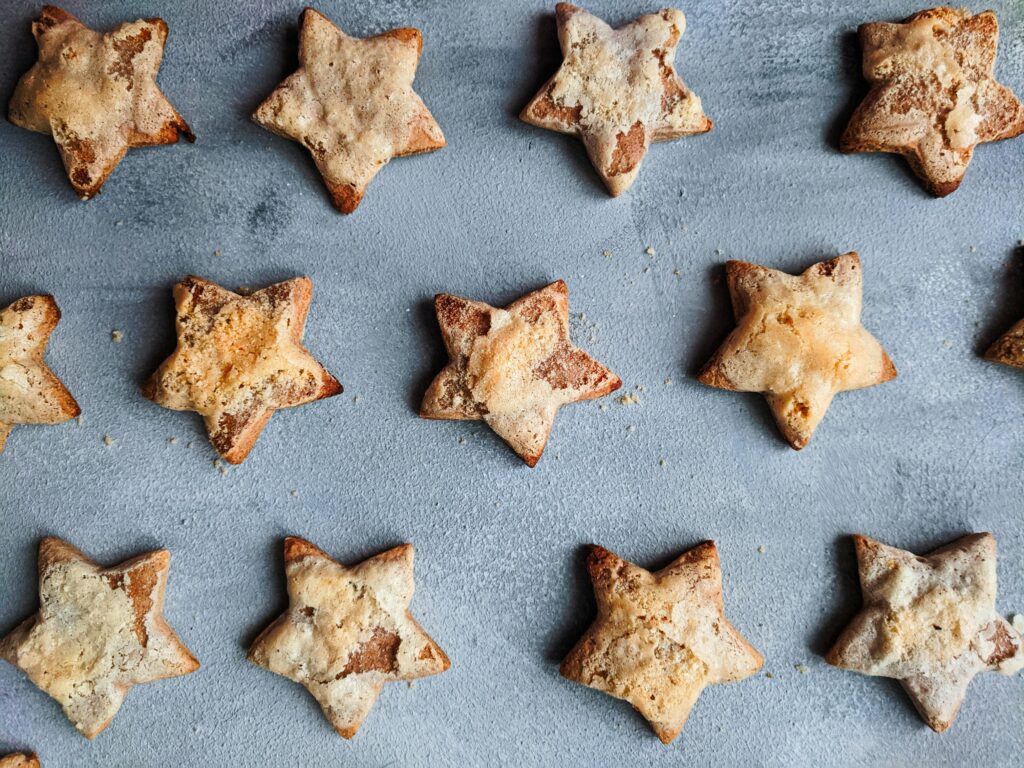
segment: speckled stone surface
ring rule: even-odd
[[[820,657],[859,604],[850,532],[921,551],[970,531],[991,530],[1000,544],[1000,611],[1024,611],[1024,374],[981,361],[977,353],[1023,313],[1024,140],[980,147],[962,188],[945,201],[927,197],[899,158],[839,155],[833,145],[862,90],[854,29],[863,20],[902,18],[919,8],[907,2],[690,2],[677,65],[716,123],[710,134],[653,147],[636,185],[619,200],[608,198],[578,142],[519,123],[516,113],[559,62],[551,5],[533,2],[332,2],[319,7],[351,34],[367,35],[401,24],[422,28],[426,43],[416,87],[445,131],[450,146],[434,154],[396,160],[379,174],[355,216],[335,214],[306,150],[256,127],[247,115],[296,63],[298,3],[74,2],[66,7],[95,28],[159,13],[172,31],[158,82],[199,136],[196,144],[132,151],[92,203],[74,198],[50,138],[0,122],[0,303],[40,290],[54,293],[64,313],[48,357],[84,408],[82,425],[15,429],[0,462],[0,632],[36,610],[36,545],[43,534],[62,535],[103,563],[162,545],[174,553],[165,614],[204,665],[195,675],[135,688],[111,727],[90,744],[75,732],[53,702],[10,665],[0,665],[0,750],[34,748],[47,766],[606,765],[1017,765],[1024,754],[1024,680],[979,676],[952,731],[937,737],[920,721],[896,683],[832,669]],[[728,616],[767,658],[764,674],[705,692],[677,743],[665,748],[624,702],[559,679],[557,664],[593,615],[582,546],[595,541],[649,568],[707,537],[720,544]],[[353,743],[336,737],[305,690],[244,661],[246,645],[286,605],[280,540],[288,532],[307,537],[338,558],[352,561],[406,540],[417,545],[415,615],[453,659],[452,670],[413,686],[390,685]],[[309,274],[316,284],[306,343],[347,388],[339,397],[275,415],[246,464],[220,473],[197,416],[160,409],[139,396],[139,385],[174,345],[170,285],[190,271],[233,287]],[[733,324],[720,264],[739,257],[792,271],[855,248],[865,265],[864,323],[884,343],[900,372],[892,384],[838,396],[807,450],[795,453],[779,437],[761,398],[703,388],[692,377]],[[623,406],[611,399],[563,408],[543,460],[530,471],[481,423],[427,422],[415,417],[420,396],[445,359],[429,299],[442,290],[500,304],[560,276],[569,283],[575,340],[618,373],[641,402]],[[0,98],[5,102],[36,54],[28,28],[37,3],[8,0],[0,6]],[[1002,0],[999,78],[1024,93],[1024,3]],[[588,7],[619,24],[655,5],[604,0]]]

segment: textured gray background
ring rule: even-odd
[[[81,204],[70,191],[50,138],[0,123],[0,304],[32,292],[53,292],[64,313],[48,358],[84,407],[82,425],[16,429],[0,462],[0,632],[35,610],[36,542],[45,534],[60,534],[106,564],[161,545],[174,553],[165,614],[204,664],[196,675],[136,688],[111,727],[90,745],[72,729],[56,705],[9,665],[0,665],[0,747],[37,749],[47,766],[522,765],[899,765],[1018,764],[1024,751],[1024,686],[1019,678],[979,677],[952,732],[937,737],[922,724],[895,683],[830,669],[820,657],[859,604],[849,533],[860,532],[921,551],[970,531],[992,530],[1000,545],[1001,611],[1024,610],[1024,537],[1021,526],[1024,376],[980,360],[977,352],[1024,312],[1024,277],[1015,248],[1023,236],[1024,140],[981,147],[961,191],[942,201],[927,197],[898,158],[838,155],[833,144],[862,89],[854,30],[864,20],[901,18],[919,8],[910,2],[739,2],[691,3],[677,64],[717,124],[711,134],[654,147],[635,186],[621,200],[608,199],[577,142],[521,124],[515,114],[560,61],[549,4],[533,2],[328,2],[319,7],[350,33],[362,36],[403,24],[422,28],[426,41],[416,86],[447,134],[449,148],[385,167],[353,217],[334,213],[306,151],[253,125],[247,113],[295,66],[298,3],[77,2],[66,6],[96,28],[159,13],[172,30],[159,83],[199,136],[197,144],[131,151],[97,200]],[[766,674],[705,692],[678,742],[663,748],[628,705],[558,678],[557,663],[593,615],[581,547],[595,541],[651,568],[706,537],[720,543],[729,616],[767,658]],[[451,671],[413,686],[390,685],[353,743],[337,738],[303,688],[244,662],[247,642],[285,606],[280,545],[285,533],[304,535],[340,559],[353,561],[402,541],[414,541],[418,554],[414,613],[454,660]],[[837,398],[809,448],[795,454],[780,438],[760,397],[703,389],[692,376],[732,326],[720,265],[731,256],[793,271],[853,248],[865,260],[865,324],[883,341],[900,371],[896,382]],[[174,346],[170,285],[190,271],[235,288],[308,273],[316,283],[306,342],[347,387],[341,397],[275,415],[246,464],[221,475],[197,417],[158,408],[138,395],[138,385]],[[569,282],[575,339],[639,391],[640,405],[586,403],[563,409],[539,467],[530,471],[481,424],[420,421],[414,412],[427,382],[445,361],[429,299],[444,290],[500,305],[559,276]],[[0,100],[36,58],[28,28],[37,3],[7,0],[0,9]],[[1001,21],[1000,79],[1024,92],[1024,2],[993,2]],[[604,1],[590,7],[616,25],[655,7],[644,0]]]

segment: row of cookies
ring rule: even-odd
[[[853,116],[840,144],[844,152],[896,152],[904,155],[932,193],[943,197],[959,187],[977,144],[1024,134],[1024,104],[993,77],[999,28],[995,15],[940,7],[917,13],[901,24],[871,23],[860,26],[864,74],[872,88]],[[375,174],[393,157],[431,151],[446,146],[442,130],[412,86],[423,43],[419,30],[400,27],[366,39],[350,38],[321,13],[308,7],[300,17],[299,66],[254,112],[253,119],[267,129],[303,144],[311,153],[338,211],[354,212]],[[193,132],[155,84],[169,28],[158,18],[125,23],[108,33],[95,32],[58,7],[46,6],[31,28],[39,46],[39,60],[20,80],[10,104],[9,119],[17,125],[54,136],[73,188],[84,200],[93,197],[130,147],[175,143],[181,135],[194,142]],[[618,29],[574,5],[559,2],[555,10],[563,63],[520,114],[528,124],[579,137],[611,195],[619,195],[635,181],[649,144],[712,130],[700,98],[687,88],[673,66],[676,47],[685,28],[684,13],[673,8],[647,14]]]
[[[825,658],[839,668],[900,680],[927,725],[940,733],[953,723],[973,676],[988,669],[1010,676],[1024,668],[1024,616],[1009,622],[997,612],[996,543],[991,533],[967,535],[922,557],[859,535],[854,539],[864,603]],[[649,722],[665,745],[677,738],[704,687],[745,679],[761,669],[765,659],[725,617],[720,564],[715,542],[707,541],[681,554],[670,565],[652,573],[598,546],[591,546],[587,563],[597,605],[596,619],[561,663],[562,676],[630,702]],[[39,610],[0,641],[0,657],[24,671],[32,682],[59,702],[75,727],[91,740],[110,724],[132,686],[195,672],[201,666],[162,615],[171,555],[167,550],[153,551],[112,567],[100,566],[64,540],[46,537],[39,546]],[[289,536],[283,543],[289,608],[253,641],[247,659],[303,685],[315,697],[333,728],[346,740],[356,735],[386,683],[435,675],[449,669],[449,658],[408,611],[414,591],[412,544],[404,544],[347,567],[304,539]]]
[[[858,255],[852,252],[791,275],[747,262],[727,261],[726,272],[737,326],[699,374],[699,381],[714,388],[763,393],[785,438],[795,450],[806,446],[836,393],[893,380],[897,370],[880,344],[861,324],[862,269]],[[166,408],[198,412],[204,418],[211,442],[223,459],[235,464],[243,462],[273,412],[339,394],[343,387],[301,343],[312,294],[312,281],[308,277],[295,278],[243,296],[191,275],[175,286],[177,347],[143,387],[143,395]],[[621,387],[621,379],[570,341],[567,285],[559,280],[502,308],[446,293],[435,296],[436,315],[450,361],[427,388],[419,415],[428,419],[484,420],[531,468],[539,461],[560,406],[606,395]],[[23,297],[0,312],[0,451],[15,424],[54,424],[79,415],[79,405],[43,361],[45,347],[60,315],[52,296]],[[995,342],[985,355],[990,360],[1024,368],[1024,319]]]

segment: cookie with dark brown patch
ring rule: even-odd
[[[959,187],[978,144],[1014,137],[1024,132],[1024,104],[994,77],[999,30],[996,15],[990,11],[974,15],[962,9],[939,7],[915,14],[902,23],[867,23],[858,28],[863,51],[863,71],[872,88],[853,116],[841,140],[842,152],[889,152],[903,155],[931,193],[937,196],[949,195]]]
[[[482,419],[531,467],[537,463],[544,449],[558,409],[565,404],[604,396],[622,386],[619,377],[571,343],[569,336],[568,289],[562,280],[522,297],[504,309],[445,293],[435,296],[436,313],[450,362],[432,382],[424,397],[419,415],[429,419]]]
[[[20,79],[9,106],[9,121],[27,129],[52,135],[59,148],[71,184],[82,200],[95,196],[129,148],[176,143],[180,135],[194,142],[191,130],[154,82],[162,59],[168,31],[167,23],[158,18],[123,23],[111,32],[100,33],[90,29],[66,12],[53,6],[44,6],[39,19],[31,27],[39,48],[39,61]]]
[[[81,409],[68,390],[46,365],[44,358],[48,341],[60,318],[60,312],[52,296],[37,295],[22,298],[0,311],[0,453],[15,424],[58,424],[78,416]]]
[[[305,276],[278,283],[243,297],[202,278],[189,276],[174,287],[178,344],[173,354],[162,364],[143,388],[143,395],[165,408],[198,412],[204,417],[210,440],[223,459],[234,464],[241,463],[250,452],[267,421],[276,410],[300,405],[341,393],[341,385],[301,344],[312,294],[312,281]]]
[[[412,87],[423,44],[421,32],[413,28],[397,28],[366,39],[350,38],[318,10],[306,8],[300,18],[299,69],[277,87],[253,114],[254,121],[273,132],[302,144],[309,150],[327,186],[336,209],[347,214],[356,210],[371,180],[392,157],[432,151],[446,146],[440,127]]]
[[[329,722],[343,738],[352,739],[369,713],[386,682],[410,680],[441,673],[451,666],[448,657],[417,623],[408,610],[414,591],[413,566],[413,545],[400,545],[349,568],[335,560],[306,540],[288,536],[283,544],[289,599],[288,610],[260,634],[249,649],[248,660],[303,685],[316,698]]]
[[[557,3],[556,14],[559,40],[564,58],[561,67],[522,111],[520,119],[539,127],[580,137],[596,170],[613,196],[623,193],[636,179],[641,163],[651,143],[710,131],[713,125],[703,112],[700,98],[687,88],[673,67],[675,49],[686,25],[683,12],[670,8],[640,17],[617,30],[584,10],[568,3]]]
[[[101,567],[67,542],[49,537],[40,542],[38,567],[40,610],[0,640],[0,657],[24,671],[33,683],[60,703],[69,719],[81,733],[91,740],[110,724],[132,686],[194,672],[200,665],[163,617],[163,605],[171,554],[166,550],[153,551],[109,568]]]
[[[984,356],[986,360],[1019,368],[1024,368],[1024,320],[1020,320],[989,347]]]

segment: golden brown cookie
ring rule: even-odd
[[[15,753],[0,757],[0,768],[40,768],[40,763],[37,756],[33,753]]]
[[[353,212],[359,204],[370,181],[389,160],[395,157],[431,151],[444,147],[446,142],[439,126],[412,86],[423,45],[420,30],[400,27],[364,40],[348,36],[317,10],[307,7],[300,17],[299,69],[282,83],[258,108],[252,118],[266,129],[302,144],[309,150],[327,186],[336,209],[347,214]]]
[[[273,412],[335,395],[343,391],[339,382],[325,370],[301,343],[312,294],[312,281],[305,276],[278,283],[243,297],[200,277],[188,276],[174,287],[178,343],[175,351],[158,369],[143,388],[143,395],[166,408],[199,412],[204,418],[211,442],[224,460],[237,465],[246,458]]]
[[[597,604],[597,618],[560,666],[564,677],[629,702],[646,718],[661,741],[667,745],[678,736],[701,692],[710,684],[738,681],[758,672],[765,660],[725,618],[722,594],[722,578],[716,546],[711,540],[685,552],[660,571],[651,573],[598,546],[591,547],[587,562]]]
[[[522,111],[521,119],[535,126],[580,137],[596,170],[612,196],[617,196],[633,185],[649,144],[710,131],[713,123],[704,114],[700,98],[687,88],[673,67],[676,46],[686,26],[683,12],[671,8],[642,16],[616,30],[597,17],[569,3],[556,4],[558,35],[564,59],[560,68]]]
[[[939,733],[951,726],[966,695],[968,685],[976,674],[992,669],[1008,676],[1024,669],[1024,640],[1018,630],[996,612],[997,579],[995,538],[988,532],[965,536],[922,557],[859,535],[854,537],[864,604],[826,657],[828,663],[868,675],[899,679],[926,723]]]
[[[91,740],[109,725],[130,689],[136,685],[187,674],[199,669],[199,664],[165,620],[162,613],[171,554],[166,550],[153,551],[107,569],[99,566],[70,544],[57,538],[46,538],[39,543],[39,611],[0,640],[0,657],[24,671],[32,682],[60,703],[69,719],[81,733]]]
[[[843,152],[889,152],[904,155],[932,195],[945,196],[959,188],[977,144],[1013,137],[1024,132],[1024,106],[1009,89],[996,81],[994,74],[999,30],[996,16],[991,10],[973,16],[966,10],[941,7],[919,12],[902,23],[867,23],[858,28],[863,51],[863,71],[872,88],[855,112],[839,144]]]
[[[49,338],[59,321],[60,312],[52,296],[38,295],[21,298],[0,311],[0,453],[4,448],[5,442],[15,424],[57,424],[78,416],[81,410],[72,395],[46,365],[44,357]]]
[[[985,353],[985,359],[994,362],[1024,369],[1024,320],[1021,320],[1012,327],[991,345]]]
[[[408,609],[414,592],[413,565],[414,550],[411,544],[400,545],[351,567],[338,563],[308,541],[288,536],[283,544],[289,599],[288,610],[260,634],[249,649],[248,660],[303,685],[315,697],[332,726],[343,738],[352,739],[369,713],[386,682],[410,680],[441,673],[451,666],[448,657],[415,621]]]
[[[53,6],[44,6],[39,19],[31,27],[39,48],[39,61],[20,79],[9,106],[9,120],[16,125],[53,136],[74,190],[84,200],[96,195],[129,148],[176,143],[180,135],[194,142],[191,130],[154,82],[161,62],[168,32],[167,24],[159,17],[122,24],[109,33],[94,32],[68,13]]]
[[[746,262],[728,261],[726,271],[737,326],[700,373],[699,380],[708,386],[737,391],[763,393],[780,429],[792,447],[799,450],[807,444],[836,393],[871,386],[896,378],[896,369],[876,339],[861,324],[862,273],[858,255],[853,252],[812,266],[798,277]]]
[[[504,309],[448,294],[435,296],[435,309],[450,362],[433,381],[425,395],[419,414],[429,419],[482,419],[531,467],[535,466],[543,451],[558,410],[562,405],[603,396],[621,387],[621,379],[569,341],[568,288],[562,280],[526,295]]]

